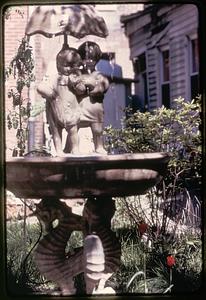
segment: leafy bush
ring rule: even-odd
[[[174,102],[174,109],[168,109],[161,107],[151,112],[143,112],[127,110],[127,116],[123,120],[121,129],[115,129],[110,126],[105,129],[105,137],[107,144],[107,148],[110,153],[161,152],[168,152],[171,157],[168,167],[168,172],[162,181],[145,195],[116,199],[117,212],[113,221],[113,227],[120,236],[123,232],[122,249],[122,265],[113,279],[119,287],[121,292],[150,293],[182,292],[198,290],[201,284],[202,257],[200,228],[201,222],[201,199],[200,195],[201,177],[201,154],[200,115],[200,97],[189,103],[178,97]],[[167,258],[170,254],[175,260],[175,265],[170,268],[167,264]],[[133,232],[128,240],[126,230],[121,230],[122,226]],[[128,287],[126,283],[130,282],[133,277],[132,283]]]
[[[187,102],[181,97],[174,100],[174,109],[168,109],[163,106],[150,112],[144,112],[136,111],[134,114],[129,108],[127,111],[127,117],[122,120],[123,125],[121,129],[116,129],[111,126],[107,127],[104,131],[107,149],[110,153],[115,152],[121,153],[152,152],[168,152],[171,157],[169,164],[168,173],[164,179],[167,187],[168,192],[174,191],[174,189],[191,187],[191,182],[195,187],[199,187],[201,174],[201,146],[200,123],[200,97],[191,102]]]

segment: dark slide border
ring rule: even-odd
[[[1,20],[0,29],[0,184],[1,188],[0,197],[0,299],[6,300],[19,299],[32,299],[37,297],[41,299],[85,299],[104,299],[108,300],[112,299],[121,300],[130,298],[133,299],[147,299],[151,300],[164,299],[196,299],[204,299],[206,293],[205,266],[205,218],[206,204],[205,206],[204,201],[206,194],[206,187],[204,186],[206,181],[206,165],[205,152],[206,146],[205,139],[206,109],[205,105],[206,101],[206,35],[206,6],[203,0],[184,1],[186,0],[179,1],[165,0],[160,1],[156,0],[151,1],[141,0],[143,1],[133,0],[128,1],[120,0],[105,0],[101,1],[87,0],[80,1],[70,0],[55,1],[51,0],[38,1],[30,0],[31,1],[11,0],[6,1],[2,0],[0,7]],[[82,3],[88,3],[111,4],[120,3],[124,4],[131,3],[166,3],[171,4],[175,3],[184,4],[193,4],[197,6],[199,11],[199,27],[200,49],[200,76],[202,100],[202,135],[203,139],[202,143],[203,153],[203,181],[202,194],[204,207],[202,212],[203,218],[203,280],[202,289],[194,293],[173,295],[134,295],[110,296],[98,296],[86,297],[74,296],[68,297],[46,296],[16,296],[12,297],[7,295],[6,288],[5,273],[6,263],[5,223],[5,145],[5,136],[4,125],[5,119],[4,96],[4,80],[3,76],[4,60],[3,50],[4,42],[4,20],[3,15],[6,7],[12,5],[18,6],[23,5],[63,4],[70,3],[79,4]]]

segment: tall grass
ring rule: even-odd
[[[13,222],[7,222],[7,230],[6,234],[7,240],[7,288],[9,293],[14,294],[25,294],[32,293],[37,290],[39,286],[45,283],[45,280],[39,272],[37,268],[33,259],[32,252],[33,248],[38,240],[40,233],[40,227],[36,224],[26,224],[26,235],[23,234],[24,227],[22,222],[15,221]]]
[[[200,214],[201,206],[200,202],[194,202],[190,194],[186,191],[181,196],[167,200],[157,193],[156,187],[145,195],[125,198],[116,198],[116,212],[112,222],[112,228],[120,239],[122,252],[120,269],[108,280],[107,285],[113,287],[117,293],[135,293],[139,294],[152,293],[170,293],[194,291],[200,288],[201,284],[202,260],[201,223]],[[26,224],[26,239],[23,235],[23,223],[18,221],[7,222],[7,276],[8,290],[14,294],[29,294],[34,293],[41,294],[43,291],[49,294],[51,290],[55,290],[55,284],[46,281],[36,268],[32,253],[33,248],[40,236],[40,227],[36,224]],[[82,234],[74,231],[68,243],[66,251],[72,251],[73,248],[82,246]],[[173,255],[175,258],[175,265],[170,269],[167,265],[167,255]],[[74,282],[81,287],[82,280],[82,276],[78,276]],[[142,224],[147,225],[142,227],[144,230],[141,229]]]
[[[202,252],[201,229],[201,204],[195,195],[192,199],[190,192],[186,190],[181,194],[173,194],[170,199],[164,198],[164,189],[160,196],[157,189],[154,188],[145,195],[116,199],[117,212],[112,222],[113,228],[120,237],[122,248],[122,264],[115,280],[119,282],[119,288],[121,292],[150,293],[169,293],[194,291],[200,288],[202,281],[201,273],[202,271]],[[167,264],[167,256],[173,255],[175,259],[175,265],[170,269]],[[121,230],[122,223],[128,230]]]

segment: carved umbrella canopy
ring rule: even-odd
[[[93,5],[76,5],[52,6],[48,6],[38,6],[34,11],[27,25],[25,33],[29,36],[39,33],[46,37],[51,38],[55,36],[64,35],[66,40],[68,34],[72,36],[79,39],[84,37],[88,35],[93,35],[98,36],[104,38],[108,35],[108,30],[106,25],[104,19],[97,14]]]

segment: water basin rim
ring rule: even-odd
[[[43,163],[41,164],[50,162],[55,164],[56,163],[70,163],[95,162],[102,162],[133,161],[154,160],[160,160],[169,161],[170,157],[170,154],[165,152],[154,152],[152,153],[132,153],[109,155],[78,155],[68,154],[67,156],[63,157],[17,157],[7,158],[5,162],[9,164],[10,163]]]

